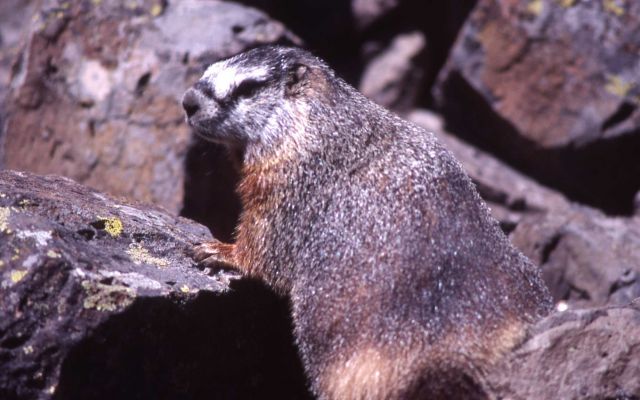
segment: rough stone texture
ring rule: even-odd
[[[209,275],[196,269],[189,255],[192,243],[211,239],[206,227],[143,204],[122,202],[61,177],[43,177],[20,172],[0,171],[0,399],[74,399],[155,398],[159,399],[234,398],[303,398],[307,396],[303,374],[293,345],[287,304],[259,284],[235,279],[230,271]]]
[[[520,221],[511,236],[512,241],[530,258],[542,268],[544,279],[556,301],[566,301],[570,307],[590,307],[608,304],[625,304],[640,296],[640,217],[626,218],[618,218],[608,217],[593,209],[574,205],[569,209],[528,216]]]
[[[391,109],[400,110],[405,110],[415,105],[416,99],[420,94],[420,89],[423,76],[422,66],[426,55],[426,41],[423,34],[418,31],[399,35],[391,41],[388,47],[370,61],[364,71],[360,82],[359,89],[363,94],[379,104]]]
[[[2,135],[4,143],[4,164],[7,168],[65,175],[106,192],[155,203],[177,213],[183,206],[185,179],[185,162],[189,149],[190,135],[180,103],[184,90],[197,80],[204,69],[211,62],[259,44],[297,41],[282,25],[256,10],[230,3],[214,1],[200,2],[122,1],[61,1],[45,0],[12,83],[15,88],[8,99],[8,119]],[[209,204],[216,207],[215,197]]]
[[[493,370],[488,379],[497,398],[517,400],[532,399],[617,399],[624,400],[640,398],[640,323],[640,301],[628,306],[586,310],[568,311],[552,315],[536,324],[530,332],[530,338]]]
[[[9,88],[12,68],[22,47],[21,43],[25,38],[28,30],[31,24],[31,20],[35,7],[35,1],[31,0],[4,0],[0,2],[0,130],[3,125],[4,111],[4,100]],[[2,165],[2,150],[0,145],[0,168]]]
[[[0,4],[0,103],[4,96],[5,92],[8,88],[11,76],[10,72],[19,50],[19,45],[31,25],[31,20],[35,7],[35,1],[31,0],[3,0]]]
[[[444,130],[441,118],[437,114],[424,110],[414,110],[407,114],[407,119],[434,133],[438,138],[452,153],[472,179],[481,196],[490,206],[494,217],[500,222],[503,229],[506,233],[511,232],[526,216],[546,214],[551,211],[562,212],[570,207],[569,203],[566,198],[559,193],[543,186],[487,153],[464,142]]]
[[[575,199],[618,213],[631,213],[633,196],[640,187],[640,165],[637,161],[640,145],[640,59],[638,55],[640,39],[640,2],[596,1],[540,1],[481,0],[467,21],[440,76],[436,96],[451,129],[464,135],[476,144],[488,148],[548,184],[561,189]]]

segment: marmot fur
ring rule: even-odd
[[[457,161],[431,134],[373,103],[335,75],[325,63],[302,49],[264,46],[211,65],[183,99],[189,125],[203,138],[223,144],[242,156],[241,181],[238,188],[243,207],[234,245],[214,241],[197,246],[195,259],[206,264],[225,264],[250,276],[259,277],[280,293],[290,295],[297,344],[314,393],[322,399],[490,398],[483,385],[483,372],[523,339],[526,326],[551,311],[552,301],[536,267],[510,244]]]

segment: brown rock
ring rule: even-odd
[[[637,161],[640,145],[640,84],[637,79],[640,64],[639,51],[640,3],[608,1],[538,1],[480,0],[464,27],[439,78],[436,97],[447,119],[449,128],[474,142],[499,154],[509,162],[549,185],[559,188],[572,198],[617,213],[631,213],[633,196],[640,186],[640,165]]]
[[[586,310],[567,311],[549,316],[535,325],[531,330],[529,339],[495,368],[488,378],[496,398],[517,400],[524,399],[635,399],[640,396],[640,313],[640,301],[628,306]]]
[[[4,128],[4,163],[7,168],[65,175],[106,192],[155,203],[177,213],[183,207],[185,168],[191,133],[185,123],[180,101],[185,88],[192,84],[211,61],[236,53],[254,45],[295,39],[281,24],[271,20],[261,12],[232,3],[215,1],[203,2],[160,2],[152,0],[135,2],[48,1],[42,7],[12,84],[15,88],[8,100],[8,119]]]
[[[625,2],[622,6],[613,1],[591,2],[545,2],[541,1],[511,2],[504,0],[481,0],[466,24],[449,60],[443,79],[455,73],[460,74],[490,105],[495,113],[512,124],[519,134],[543,147],[559,147],[589,143],[600,138],[608,138],[635,131],[640,125],[640,83],[637,78],[640,61],[637,56],[639,50],[640,2]]]

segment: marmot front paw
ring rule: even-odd
[[[234,245],[221,242],[214,239],[214,240],[197,244],[192,248],[192,257],[200,266],[212,268],[227,268],[238,269],[238,268],[234,261],[233,254]]]

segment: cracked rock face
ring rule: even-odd
[[[204,394],[221,398],[257,398],[264,394],[281,398],[303,398],[307,395],[304,378],[291,337],[287,303],[257,283],[243,280],[232,282],[236,275],[226,272],[209,275],[197,269],[189,256],[191,245],[211,238],[206,227],[143,204],[122,202],[61,177],[43,177],[21,172],[0,171],[0,399],[143,398],[203,398]]]

